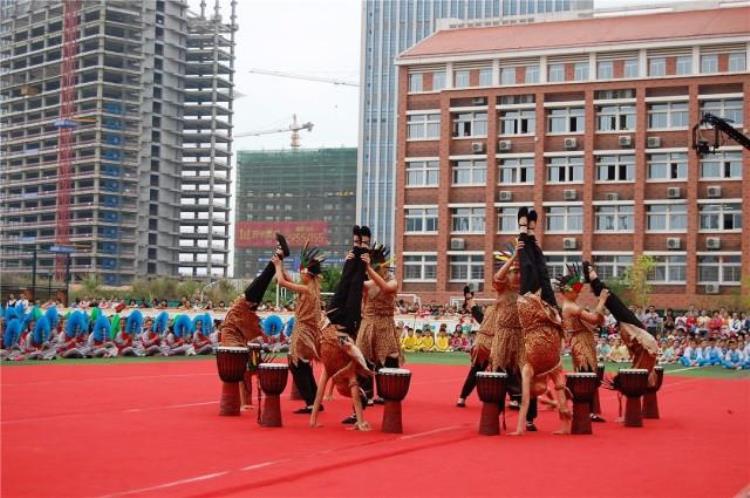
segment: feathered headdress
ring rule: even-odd
[[[124,330],[125,334],[131,336],[135,336],[141,333],[143,327],[144,319],[143,315],[140,311],[136,309],[131,312],[128,316],[126,321],[126,325]]]
[[[384,266],[389,267],[393,265],[394,261],[390,257],[390,249],[383,244],[376,243],[370,251],[370,263],[373,269],[378,270]]]
[[[558,286],[561,292],[569,292],[571,291],[580,292],[584,285],[585,281],[581,267],[577,263],[572,265],[567,265],[568,273],[558,279]]]
[[[183,314],[176,317],[173,322],[173,329],[174,335],[178,338],[186,338],[193,334],[193,323],[191,319],[186,315]]]
[[[19,319],[14,318],[6,322],[7,323],[5,331],[3,335],[3,348],[7,350],[14,346],[18,341],[21,335],[21,323]]]
[[[74,311],[70,316],[67,321],[65,325],[65,333],[68,338],[73,338],[79,335],[85,334],[88,330],[88,324],[83,312],[79,311]]]
[[[300,255],[300,264],[299,271],[307,270],[310,273],[317,276],[322,272],[322,268],[321,264],[326,260],[326,255],[322,254],[319,248],[309,246],[309,240],[305,242],[305,244]]]
[[[95,342],[104,342],[109,339],[110,331],[111,324],[107,317],[102,314],[96,320],[94,324],[94,330],[93,332]]]
[[[48,308],[44,314],[47,318],[50,323],[52,329],[55,329],[59,323],[60,317],[57,307],[53,306]]]
[[[169,314],[165,311],[163,311],[157,315],[152,324],[152,331],[158,335],[163,335],[166,331],[168,326],[169,318]]]
[[[502,264],[503,264],[509,260],[514,256],[515,252],[515,248],[512,244],[508,243],[505,248],[494,252],[494,259]]]

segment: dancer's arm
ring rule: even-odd
[[[609,291],[605,287],[601,293],[594,312],[590,312],[584,309],[579,307],[579,315],[581,319],[593,325],[601,325],[604,321],[603,309],[604,309],[606,300],[609,296]]]
[[[387,281],[376,271],[371,267],[370,262],[369,255],[363,255],[362,259],[365,263],[368,277],[379,287],[381,291],[388,293],[395,293],[398,287],[397,285],[397,281],[394,279]]]
[[[501,281],[506,279],[508,272],[518,257],[518,250],[524,248],[524,243],[517,239],[516,242],[516,248],[512,255],[501,267],[494,275],[492,280],[495,282]]]
[[[309,292],[307,286],[295,283],[288,279],[282,266],[282,262],[277,256],[273,256],[272,261],[276,270],[276,276],[278,285],[282,287],[286,288],[296,293],[302,294]]]

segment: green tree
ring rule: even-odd
[[[624,280],[627,290],[626,295],[633,304],[642,308],[649,304],[652,287],[648,281],[649,275],[654,267],[655,263],[652,257],[646,255],[636,257],[631,268],[624,274]]]
[[[322,272],[321,291],[324,292],[334,292],[336,287],[339,282],[341,278],[342,271],[341,267],[337,266],[333,267],[329,266]]]
[[[98,276],[94,274],[88,274],[80,283],[81,287],[81,291],[86,295],[93,298],[98,297],[101,285]]]

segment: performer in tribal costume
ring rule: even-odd
[[[571,413],[566,404],[565,387],[560,357],[563,335],[560,316],[551,286],[544,256],[534,236],[534,231],[537,221],[537,213],[522,206],[518,214],[520,233],[517,248],[519,255],[521,274],[520,295],[517,302],[519,318],[524,334],[524,343],[521,372],[522,376],[522,401],[516,430],[512,435],[521,435],[524,431],[524,420],[528,412],[531,397],[540,395],[547,391],[548,382],[553,381],[562,426],[555,434],[566,434],[570,432]]]
[[[275,266],[278,285],[297,293],[295,304],[295,317],[289,353],[289,367],[295,384],[306,405],[294,412],[300,414],[311,414],[317,390],[311,361],[319,359],[318,344],[320,339],[321,309],[320,285],[321,263],[326,259],[317,248],[310,248],[307,241],[300,255],[300,267],[301,283],[294,283],[286,273],[279,258],[274,257],[273,262]]]
[[[204,313],[206,314],[196,316],[193,320],[194,335],[193,336],[193,345],[196,355],[201,355],[212,354],[214,350],[214,344],[212,339],[213,333],[213,321],[209,313]]]
[[[606,307],[618,322],[620,337],[628,349],[633,359],[632,368],[649,370],[649,385],[655,385],[656,375],[654,371],[659,353],[659,349],[656,339],[646,331],[646,327],[624,303],[602,283],[590,262],[586,261],[583,264],[583,272],[585,280],[589,283],[592,290],[600,299],[604,298],[604,303]],[[614,387],[618,388],[616,376],[614,382]]]
[[[370,425],[365,421],[363,412],[366,405],[366,397],[357,378],[366,376],[371,378],[374,374],[367,365],[364,357],[351,337],[355,337],[361,316],[362,294],[366,272],[367,248],[362,246],[365,232],[368,244],[370,236],[369,228],[365,231],[356,226],[353,231],[355,244],[346,261],[342,275],[333,298],[329,304],[326,315],[321,326],[321,335],[318,350],[324,369],[319,379],[316,396],[310,420],[310,427],[318,427],[317,417],[328,380],[332,382],[340,394],[352,398],[355,412],[355,429],[362,431],[370,431]],[[343,421],[349,422],[349,417]]]
[[[221,324],[219,341],[221,346],[236,347],[247,346],[247,343],[262,335],[259,318],[256,313],[257,307],[261,303],[268,286],[276,273],[275,265],[270,260],[259,276],[255,278],[245,290],[244,295],[240,296],[234,301]],[[290,252],[285,239],[281,234],[276,234],[277,245],[273,253],[281,259],[288,256]]]
[[[609,292],[605,289],[601,294],[594,312],[590,312],[577,305],[577,300],[584,283],[584,278],[578,267],[568,265],[568,274],[560,277],[558,287],[563,298],[562,313],[563,328],[569,340],[574,371],[580,372],[596,372],[597,365],[596,346],[596,335],[594,327],[602,325],[604,321],[603,308]],[[592,404],[591,420],[598,422],[605,422],[600,414],[594,412],[594,405]]]
[[[371,370],[376,371],[381,368],[398,368],[403,359],[400,347],[400,338],[395,326],[394,316],[396,296],[399,283],[393,278],[389,277],[390,264],[388,260],[389,252],[388,248],[382,245],[377,245],[370,251],[369,258],[363,258],[369,280],[365,283],[364,308],[363,317],[357,336],[356,344],[361,351]],[[367,394],[370,399],[373,394],[372,389]],[[375,401],[382,404],[382,398]]]

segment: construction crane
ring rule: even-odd
[[[58,128],[58,145],[59,149],[58,164],[56,242],[57,246],[68,246],[70,242],[70,201],[71,179],[71,153],[72,131],[76,124],[74,118],[76,90],[75,59],[78,51],[79,19],[81,0],[65,0],[64,5],[62,58],[61,65],[61,90],[59,119],[55,121]],[[59,253],[55,260],[55,273],[58,279],[64,278],[66,271],[66,257]]]
[[[296,150],[300,148],[300,136],[299,132],[303,130],[312,131],[314,124],[310,122],[299,124],[297,119],[297,115],[294,113],[292,122],[288,127],[284,128],[273,129],[245,132],[241,132],[233,135],[234,138],[251,137],[278,133],[291,132],[291,146],[292,150]]]
[[[720,137],[721,133],[729,137],[746,149],[750,150],[750,138],[745,135],[733,127],[730,121],[714,115],[710,113],[706,113],[702,117],[700,122],[693,127],[693,147],[696,151],[699,157],[701,157],[709,153],[714,153],[721,146]],[[701,128],[705,124],[712,125],[714,133],[714,139],[712,143],[702,137]]]
[[[301,74],[278,71],[259,69],[250,69],[248,72],[252,74],[258,74],[286,78],[320,82],[325,83],[330,83],[334,85],[341,86],[359,87],[360,86],[359,82],[339,79],[305,75]]]

